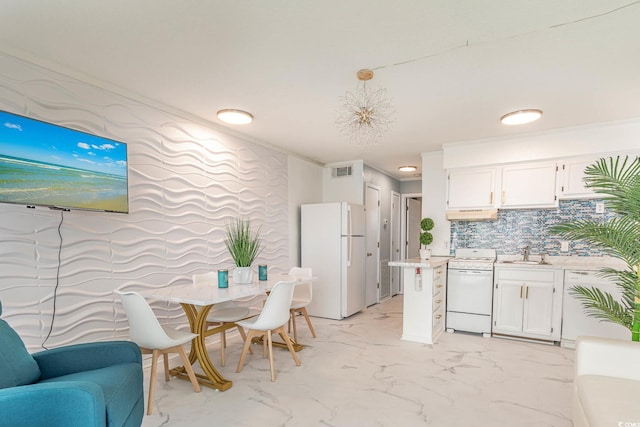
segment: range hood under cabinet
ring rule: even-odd
[[[498,209],[461,209],[459,210],[446,210],[446,219],[451,221],[468,221],[491,220],[496,220],[498,215]]]

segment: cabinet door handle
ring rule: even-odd
[[[434,316],[437,317],[435,318],[439,320],[439,319],[443,316],[439,314],[439,315]]]
[[[528,285],[526,288],[526,299],[528,299],[529,289]]]
[[[443,301],[441,300],[436,300],[435,303],[437,304],[439,304]]]
[[[520,289],[520,299],[522,299],[523,293],[523,286],[521,286]]]
[[[494,196],[494,192],[492,190],[490,193],[490,205],[493,205]]]
[[[502,191],[501,198],[501,204],[504,204],[505,203],[506,193],[505,191]]]

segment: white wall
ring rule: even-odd
[[[323,202],[347,202],[355,204],[364,205],[364,164],[362,160],[350,161],[325,165],[323,172]],[[335,167],[342,167],[344,166],[352,166],[352,175],[344,177],[332,177],[332,169]]]
[[[628,150],[638,150],[640,146],[640,119],[626,121],[598,124],[523,135],[516,137],[491,139],[448,144],[443,145],[444,158],[442,165],[445,169],[536,160],[576,156],[590,154],[611,153]]]
[[[422,177],[421,179],[402,181],[400,183],[400,192],[403,194],[417,193],[421,193],[422,189]]]
[[[250,217],[255,226],[262,226],[265,249],[258,261],[268,264],[274,273],[290,267],[288,159],[283,153],[245,141],[216,129],[205,122],[174,112],[166,107],[150,105],[0,53],[0,109],[63,125],[128,143],[130,214],[119,214],[77,211],[65,212],[61,231],[63,239],[54,329],[47,345],[53,347],[75,342],[109,339],[126,335],[127,321],[112,291],[121,287],[138,290],[189,283],[192,274],[222,267],[233,267],[223,242],[225,224],[238,215]],[[56,284],[59,237],[57,229],[62,213],[45,208],[27,209],[23,206],[0,204],[0,299],[3,305],[3,318],[16,328],[31,350],[38,350],[48,332],[52,317],[53,297]],[[154,304],[154,309],[162,318],[186,323],[179,305]],[[299,165],[292,168],[294,174],[302,174],[315,195],[319,194],[317,172],[301,171]],[[304,190],[301,182],[293,193],[299,196]]]
[[[429,247],[432,251],[432,255],[449,255],[450,251],[449,247],[450,239],[450,223],[446,218],[445,214],[446,202],[446,186],[447,176],[446,171],[442,168],[443,152],[422,153],[422,216],[432,218],[435,224],[432,233],[434,237],[434,241]]]
[[[289,186],[289,255],[291,266],[300,264],[300,205],[307,203],[319,203],[323,201],[322,185],[323,175],[323,167],[307,161],[289,155],[288,164]]]

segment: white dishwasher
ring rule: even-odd
[[[581,270],[565,270],[562,318],[561,346],[574,348],[577,336],[593,336],[615,338],[626,340],[630,340],[630,331],[621,325],[587,316],[581,302],[570,292],[571,288],[577,285],[589,288],[595,287],[614,296],[617,300],[621,300],[621,293],[617,285],[610,280],[598,276],[597,271]]]

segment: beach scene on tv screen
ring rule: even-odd
[[[98,136],[0,111],[0,202],[122,212],[128,212],[127,155],[126,144]]]

